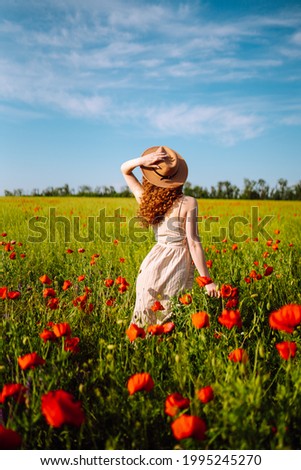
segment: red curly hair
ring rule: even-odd
[[[175,200],[179,198],[183,193],[183,185],[173,188],[166,188],[158,187],[149,182],[144,176],[142,181],[143,193],[138,212],[138,216],[141,217],[141,221],[142,225],[146,226],[159,224],[163,219],[166,213],[172,206]]]

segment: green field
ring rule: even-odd
[[[233,309],[239,311],[242,325],[228,328],[218,320],[232,297],[208,298],[196,281],[190,293],[192,301],[185,304],[174,298],[174,328],[169,333],[151,334],[130,341],[127,332],[135,299],[135,279],[141,262],[154,242],[152,231],[141,228],[136,217],[137,204],[133,198],[68,198],[8,197],[0,199],[0,305],[1,329],[0,362],[0,448],[47,449],[301,449],[301,358],[300,320],[290,312],[299,308],[287,307],[294,324],[290,331],[270,327],[270,314],[287,305],[301,305],[301,250],[300,245],[301,203],[284,201],[199,200],[199,229],[212,277],[219,286],[238,288]],[[154,385],[130,394],[127,381],[136,373],[149,373]],[[166,414],[165,403],[168,396],[177,392],[185,398],[183,407],[175,408],[173,415]],[[209,325],[198,329],[192,322],[192,314],[205,311],[209,316]],[[204,404],[198,392],[207,385],[212,387],[213,396]],[[181,427],[180,415],[196,417],[192,429]],[[242,362],[232,362],[228,355],[237,349],[244,350]],[[285,358],[275,346],[280,343],[295,346]],[[38,363],[26,365],[26,354],[37,353]],[[60,404],[63,394],[72,394],[71,400]],[[52,284],[43,284],[40,278],[47,275]],[[174,432],[177,423],[182,437]],[[72,284],[66,289],[66,280]]]

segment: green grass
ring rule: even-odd
[[[1,341],[0,350],[0,393],[5,383],[21,383],[27,387],[26,403],[17,403],[11,396],[2,404],[3,424],[8,428],[17,431],[22,438],[21,449],[248,449],[299,449],[301,440],[301,389],[300,326],[291,335],[270,329],[268,319],[270,313],[288,303],[301,304],[301,252],[299,243],[301,224],[301,204],[296,202],[228,201],[199,200],[200,230],[207,260],[213,260],[210,274],[220,286],[227,283],[239,287],[239,306],[243,328],[228,330],[217,322],[226,300],[207,298],[195,282],[191,293],[193,301],[190,305],[182,305],[174,298],[174,331],[168,335],[139,338],[131,344],[125,333],[131,317],[135,296],[135,279],[141,262],[153,244],[152,231],[134,232],[138,225],[132,223],[137,207],[134,199],[54,198],[2,198],[0,202],[0,233],[6,231],[0,254],[0,286],[21,292],[21,298],[0,300]],[[203,418],[207,426],[206,439],[200,442],[192,438],[177,441],[171,430],[172,418],[164,414],[165,397],[177,391],[191,400],[188,413]],[[41,411],[41,396],[49,391],[60,389],[69,392],[80,402],[85,414],[83,426],[64,425],[57,429],[48,425]],[[73,337],[80,337],[79,352],[72,353],[64,351],[64,339],[59,337],[57,342],[43,342],[39,335],[49,323],[69,322]],[[253,240],[255,220],[251,220],[251,206],[259,208],[259,218],[269,214],[275,216],[265,227],[274,242],[281,239],[275,251],[259,233],[258,241]],[[129,377],[138,372],[150,372],[155,384],[153,390],[128,396],[127,383]],[[39,277],[48,274],[59,299],[59,308],[53,311],[47,307]],[[298,349],[295,357],[285,362],[278,354],[274,344],[284,340],[295,341]],[[47,363],[23,371],[18,364],[18,358],[35,350]],[[192,325],[190,314],[205,310],[210,316],[210,327],[199,330]],[[73,305],[73,300],[84,293],[84,285],[91,290],[88,298],[94,310],[88,313]],[[253,268],[263,275],[263,262],[274,268],[272,275],[248,284],[245,279]],[[116,284],[109,288],[104,285],[104,279],[124,276],[130,285],[126,292],[120,293]],[[246,364],[229,362],[228,355],[235,348],[244,348],[250,358]],[[195,392],[207,384],[213,387],[214,399],[206,404],[200,403]],[[106,242],[95,219],[104,207],[106,216],[115,217],[115,223],[108,221],[105,227]],[[44,232],[32,232],[33,225],[42,227],[48,238],[40,243],[28,241]],[[57,219],[51,233],[49,223],[49,208],[55,208],[55,217],[65,217],[67,222]],[[229,232],[229,221],[238,216],[245,219],[235,225],[235,240]],[[5,251],[5,243],[13,241],[16,258],[10,260],[11,251]],[[232,246],[239,236],[246,238],[234,252]],[[62,284],[67,279],[74,283],[70,289],[63,291]],[[81,240],[74,236],[74,225],[79,222]],[[225,235],[227,242],[212,241],[212,236]],[[116,298],[113,306],[105,305],[109,297]],[[88,233],[89,217],[96,228]],[[94,264],[89,264],[93,254],[99,254]],[[217,222],[208,223],[209,216],[218,218]],[[65,241],[67,232],[70,223],[70,240]],[[84,281],[78,282],[78,275],[85,275]],[[143,236],[145,240],[141,243],[136,239]],[[66,254],[67,247],[75,252]]]

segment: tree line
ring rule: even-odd
[[[194,186],[189,182],[186,182],[184,186],[184,194],[192,196],[198,199],[260,199],[283,200],[301,200],[301,180],[293,186],[289,186],[286,179],[280,178],[277,182],[275,187],[270,187],[264,179],[252,180],[245,178],[241,189],[229,181],[219,181],[215,186],[211,186],[210,189],[198,185]],[[12,191],[4,190],[4,196],[61,196],[94,197],[131,197],[132,194],[126,185],[118,191],[112,186],[98,186],[94,189],[88,185],[83,185],[79,187],[77,191],[70,188],[67,183],[61,187],[48,187],[41,191],[35,188],[29,194],[20,189],[16,189]]]

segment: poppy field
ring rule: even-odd
[[[141,227],[136,217],[137,205],[133,198],[25,197],[6,197],[0,199],[0,449],[274,449],[300,449],[301,441],[301,250],[300,245],[301,203],[286,201],[199,200],[199,229],[211,277],[219,286],[221,298],[206,297],[204,286],[208,280],[196,274],[192,291],[182,292],[173,299],[173,318],[163,326],[149,325],[144,328],[129,324],[135,300],[135,280],[141,262],[154,243],[152,231]],[[158,293],[152,310],[160,310],[163,293]]]

